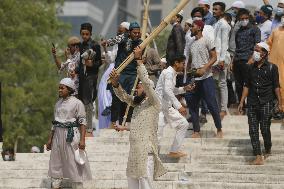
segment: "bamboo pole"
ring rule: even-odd
[[[181,0],[179,4],[170,12],[166,18],[162,20],[160,24],[145,40],[139,45],[142,50],[157,36],[158,36],[161,31],[169,24],[172,18],[173,17],[177,15],[189,2],[191,0]],[[134,53],[132,52],[126,59],[116,70],[116,71],[118,74],[122,72],[127,65],[131,63],[134,58]],[[108,79],[108,83],[110,83],[110,79]]]

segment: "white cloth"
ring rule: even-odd
[[[149,177],[142,177],[138,179],[137,178],[127,177],[128,183],[128,188],[131,189],[154,189],[153,185],[153,181],[154,165],[154,160],[153,156],[149,155],[148,157],[147,166],[147,176]]]
[[[227,65],[230,63],[230,55],[228,51],[229,45],[229,37],[231,28],[230,26],[224,18],[223,18],[219,20],[218,21],[214,26],[214,34],[215,44],[217,56],[217,60],[215,64],[219,64],[217,63],[224,60]]]
[[[272,21],[271,20],[267,20],[263,23],[258,25],[259,28],[261,32],[261,41],[264,42],[267,40],[270,35],[272,31],[271,29],[272,25]]]
[[[177,74],[175,70],[170,66],[167,69],[163,70],[161,74],[157,83],[156,90],[157,93],[161,101],[162,107],[162,109],[167,109],[173,106],[174,106],[175,109],[180,109],[182,106],[178,99],[177,99],[175,95],[182,94],[186,92],[183,87],[176,88],[175,86],[176,84],[176,78]]]

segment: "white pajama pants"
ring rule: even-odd
[[[177,152],[179,151],[181,147],[187,131],[189,124],[184,116],[181,115],[177,110],[172,107],[168,108],[170,109],[164,111],[159,114],[159,121],[158,136],[160,139],[163,135],[163,128],[164,128],[166,124],[169,124],[173,129],[174,127],[176,131],[173,143],[171,147],[170,152]],[[164,122],[163,120],[164,118]]]
[[[149,177],[145,177],[137,178],[127,177],[128,181],[128,188],[131,189],[154,189],[153,184],[154,165],[154,160],[152,155],[150,155],[148,156],[147,169],[147,176]]]

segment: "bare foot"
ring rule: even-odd
[[[109,129],[115,129],[116,125],[115,121],[114,123],[113,121],[109,127]]]
[[[168,155],[168,157],[173,158],[179,158],[187,156],[187,154],[183,152],[177,151],[179,152],[170,152]]]
[[[194,132],[191,136],[191,138],[201,138],[200,132]]]
[[[216,138],[223,138],[223,134],[222,130],[218,130],[220,131],[217,131]]]
[[[251,165],[263,165],[264,163],[263,159],[261,155],[257,155],[255,160],[251,161],[250,164]]]

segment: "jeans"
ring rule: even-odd
[[[209,76],[209,78],[202,80],[197,81],[196,83],[196,87],[194,91],[189,93],[186,93],[185,98],[191,115],[193,127],[194,132],[200,132],[199,115],[199,103],[201,99],[204,99],[207,104],[209,110],[214,120],[215,126],[218,130],[222,128],[221,122],[220,113],[216,99],[215,88],[215,83],[213,78]]]

